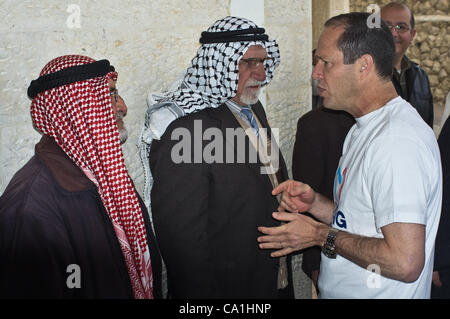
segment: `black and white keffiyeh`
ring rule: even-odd
[[[258,27],[253,21],[243,18],[228,16],[216,22],[202,34],[200,41],[202,43],[184,75],[169,91],[163,94],[150,94],[147,101],[148,109],[146,113],[145,122],[140,138],[140,153],[144,168],[145,179],[144,190],[144,200],[150,213],[150,193],[153,181],[149,165],[149,155],[152,139],[160,139],[169,124],[177,118],[211,107],[216,108],[228,100],[232,99],[236,94],[238,86],[238,66],[240,60],[250,46],[259,45],[266,49],[267,57],[274,59],[265,61],[266,78],[262,86],[269,84],[273,77],[275,69],[280,62],[280,55],[278,45],[275,40],[271,40],[264,33],[264,29]]]

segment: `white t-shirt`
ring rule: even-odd
[[[351,233],[367,237],[383,238],[381,227],[396,222],[426,224],[425,264],[420,277],[414,283],[405,283],[378,275],[380,270],[376,264],[365,269],[338,255],[336,259],[330,259],[322,254],[319,282],[320,298],[429,298],[434,258],[434,244],[439,222],[442,197],[442,175],[439,150],[434,133],[411,105],[399,96],[390,101],[383,107],[357,119],[346,137],[334,184],[334,199],[336,207],[333,218],[332,227]]]

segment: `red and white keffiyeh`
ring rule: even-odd
[[[143,215],[135,190],[126,168],[120,144],[117,124],[113,114],[108,82],[109,79],[117,80],[117,72],[110,72],[104,76],[94,78],[64,85],[50,89],[38,94],[33,100],[31,106],[31,113],[34,125],[42,133],[52,137],[75,164],[96,184],[102,201],[112,223],[126,262],[135,298],[153,298],[152,273],[150,255]],[[71,67],[96,62],[92,58],[76,55],[68,55],[56,58],[49,62],[41,71],[40,76],[52,73]]]

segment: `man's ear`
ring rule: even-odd
[[[362,78],[364,78],[368,76],[372,71],[374,71],[375,66],[374,63],[373,58],[370,54],[365,54],[359,58],[356,62],[357,70]]]
[[[416,30],[414,29],[412,30],[411,31],[411,42],[410,43],[413,41],[416,34]]]

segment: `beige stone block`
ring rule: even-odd
[[[294,25],[298,24],[307,20],[311,21],[311,5],[310,1],[286,0],[277,0],[273,1],[265,1],[265,23],[267,26],[286,25]]]
[[[433,48],[431,51],[430,57],[432,58],[430,59],[436,59],[440,57],[440,52],[438,48]]]
[[[421,64],[422,66],[427,68],[431,68],[433,64],[433,61],[428,59],[426,59],[422,61]]]
[[[434,87],[438,86],[439,82],[438,76],[436,75],[429,75],[429,77],[430,85]]]
[[[432,6],[430,2],[429,1],[418,1],[418,3],[420,2],[420,11],[426,13],[430,12],[432,10]]]
[[[438,101],[439,101],[443,100],[445,96],[444,92],[440,88],[436,88],[433,93],[433,98]]]
[[[440,63],[439,61],[435,61],[433,64],[431,71],[436,74],[440,72],[441,68]]]
[[[425,35],[428,42],[429,43],[430,43],[434,44],[435,40],[436,42],[437,36],[433,35]]]
[[[450,55],[446,55],[446,57],[442,59],[442,66],[446,71],[449,75],[450,73]]]
[[[438,0],[440,1],[435,1],[437,2],[436,7],[437,10],[440,10],[444,12],[447,12],[448,15],[449,5],[449,1],[447,0]]]
[[[408,57],[413,58],[418,58],[420,55],[420,50],[418,46],[413,45],[408,48]]]
[[[421,54],[422,53],[430,52],[430,47],[429,47],[427,42],[423,42],[420,47]]]
[[[436,26],[434,26],[429,30],[430,34],[435,35],[439,35],[440,31],[440,29]]]

